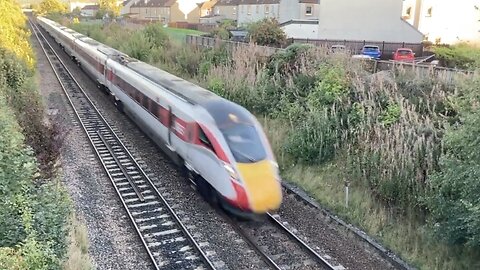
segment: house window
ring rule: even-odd
[[[235,15],[236,15],[236,7],[233,7],[233,11],[232,14]]]
[[[308,6],[307,5],[305,14],[308,15],[312,15],[312,6]]]
[[[427,10],[427,14],[426,17],[431,17],[432,15],[432,7],[431,7]]]
[[[249,4],[247,7],[247,14],[250,15],[251,13],[251,7]]]
[[[256,6],[256,12],[258,15],[259,11],[259,7],[261,6],[257,5]]]
[[[265,13],[268,14],[269,12],[269,7],[267,4],[265,7]]]

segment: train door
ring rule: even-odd
[[[172,144],[172,140],[171,138],[173,130],[174,125],[174,121],[175,121],[171,106],[168,106],[168,122],[167,120],[168,126],[168,135],[167,133],[168,139],[168,143],[167,147],[172,151],[175,151],[175,149]]]

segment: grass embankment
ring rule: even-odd
[[[11,0],[0,1],[0,269],[60,269],[65,258],[68,244],[69,222],[68,217],[72,212],[71,202],[66,191],[56,175],[57,162],[62,141],[62,134],[56,125],[44,119],[44,109],[35,82],[35,60],[33,51],[29,44],[29,32],[26,28],[26,18],[15,1]]]
[[[232,52],[222,48],[205,50],[175,45],[161,27],[153,25],[135,33],[121,32],[114,26],[105,27],[74,25],[75,28],[131,55],[197,83],[227,98],[245,106],[259,117],[269,137],[279,162],[284,178],[298,184],[312,194],[325,206],[366,231],[413,264],[423,269],[475,269],[479,267],[480,232],[474,228],[479,227],[479,202],[471,190],[480,190],[477,176],[465,174],[460,168],[470,165],[467,170],[472,173],[475,164],[462,164],[468,161],[479,162],[467,158],[480,149],[475,140],[468,136],[474,121],[464,122],[470,115],[479,100],[480,80],[460,77],[451,82],[432,77],[420,77],[417,73],[402,69],[372,75],[362,63],[341,55],[329,55],[324,49],[297,45],[266,59],[260,48],[237,49]],[[350,201],[348,209],[344,203],[344,180],[350,181]],[[457,137],[466,138],[463,142],[471,147],[462,148]],[[453,184],[448,181],[452,173],[459,178]]]
[[[168,35],[171,40],[174,40],[180,43],[185,43],[186,37],[188,35],[201,35],[206,33],[204,32],[203,32],[195,30],[178,28],[166,27],[168,28],[163,28],[164,32]]]

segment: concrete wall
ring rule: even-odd
[[[418,31],[411,25],[407,22],[401,19],[402,13],[402,0],[365,0],[361,1],[341,0],[320,0],[319,17],[319,38],[324,39],[371,40],[376,41],[399,42],[421,42],[423,38],[423,34]]]
[[[413,25],[418,25],[418,29],[425,34],[429,41],[435,42],[439,38],[441,43],[454,43],[462,41],[480,42],[480,21],[480,11],[475,9],[475,4],[480,8],[480,0],[464,0],[452,2],[451,0],[405,0],[403,9],[405,13],[408,8],[411,8],[411,15],[418,14],[417,18],[411,16],[406,20]],[[431,14],[428,10],[431,9]]]
[[[287,36],[288,38],[303,39],[318,39],[318,28],[319,30],[318,24],[312,24],[298,23],[300,24],[294,23],[290,23],[292,24],[287,24],[284,26],[282,28]]]
[[[239,26],[261,20],[265,18],[271,18],[273,17],[278,19],[279,15],[279,4],[263,4],[259,5],[238,5],[238,18],[237,22]]]

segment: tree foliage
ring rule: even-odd
[[[45,0],[40,3],[39,9],[39,13],[42,14],[49,14],[58,13],[63,14],[68,12],[68,8],[67,5],[59,0]]]
[[[111,17],[117,17],[120,15],[121,7],[122,9],[121,5],[117,5],[117,1],[115,0],[99,0],[99,9],[98,13],[101,14],[107,14]]]
[[[32,49],[29,43],[30,32],[26,27],[26,18],[19,6],[14,0],[2,0],[0,3],[0,47],[4,48],[12,52],[25,62],[31,69],[35,63]]]
[[[259,44],[257,45],[272,46],[280,46],[285,44],[286,39],[286,35],[280,26],[277,20],[273,18],[266,18],[262,20],[254,23],[253,23],[248,26],[248,30],[250,41]]]

